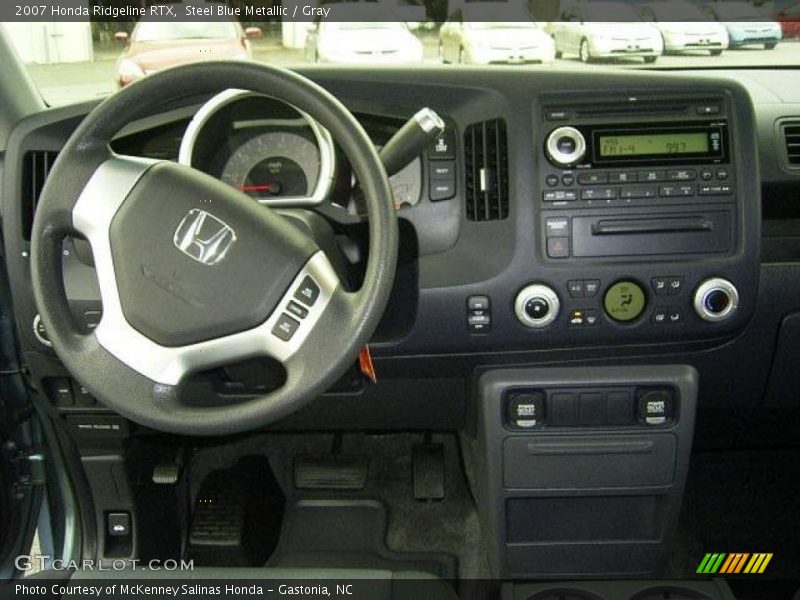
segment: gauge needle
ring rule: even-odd
[[[240,186],[238,190],[245,192],[249,192],[270,191],[272,188],[272,186],[268,184],[258,185]]]

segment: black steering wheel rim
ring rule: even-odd
[[[374,332],[386,306],[392,286],[397,256],[398,232],[388,179],[375,149],[362,127],[342,104],[322,87],[289,70],[247,62],[211,62],[179,67],[155,74],[113,95],[93,110],[82,122],[62,149],[40,198],[32,236],[32,284],[38,308],[56,353],[71,373],[104,404],[131,419],[152,428],[183,434],[216,435],[254,429],[285,417],[325,391],[344,372]],[[229,88],[244,89],[274,97],[308,114],[328,130],[350,162],[362,188],[369,217],[369,254],[362,288],[356,293],[339,293],[303,344],[303,351],[292,357],[287,367],[287,381],[280,389],[258,398],[226,406],[198,407],[180,403],[181,385],[166,385],[138,373],[99,343],[96,335],[83,333],[72,318],[63,283],[62,264],[62,244],[65,237],[77,234],[72,212],[79,197],[98,169],[114,156],[110,148],[111,140],[126,124],[156,111],[161,106],[181,98],[210,95]]]

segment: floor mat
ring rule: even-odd
[[[695,543],[686,543],[696,556],[686,557],[685,567],[693,571],[682,575],[690,577],[705,552],[762,552],[775,554],[766,572],[766,576],[773,579],[800,579],[800,467],[800,450],[762,450],[758,451],[732,451],[697,454],[692,460],[681,521],[684,531],[690,531]]]
[[[280,540],[276,552],[267,564],[272,567],[316,567],[321,564],[334,568],[363,568],[408,571],[421,571],[434,574],[444,579],[455,579],[457,568],[455,559],[447,554],[398,552],[390,551],[385,544],[387,525],[387,511],[384,503],[373,500],[316,500],[302,499],[296,501],[286,512]]]

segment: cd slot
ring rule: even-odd
[[[572,218],[572,249],[574,257],[652,256],[724,253],[731,249],[732,239],[732,218],[730,210],[719,210],[694,213],[643,216],[609,215],[579,216]]]

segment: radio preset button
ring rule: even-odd
[[[615,173],[609,173],[609,183],[631,183],[637,181],[637,172],[617,172]]]
[[[630,187],[621,189],[620,196],[623,199],[639,199],[656,198],[656,188],[652,187]]]
[[[608,182],[608,174],[604,172],[591,172],[587,173],[580,173],[578,176],[578,184],[588,185],[603,184]]]
[[[581,190],[581,200],[609,200],[617,198],[617,193],[616,189],[610,188],[592,188]]]
[[[658,182],[663,181],[665,177],[664,171],[656,170],[649,170],[645,171],[640,171],[638,174],[638,181],[647,183]]]

